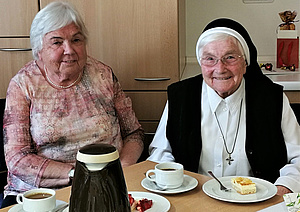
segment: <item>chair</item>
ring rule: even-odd
[[[140,157],[137,162],[145,161],[149,156],[149,146],[151,143],[153,139],[154,135],[154,133],[145,133],[145,136],[144,149]]]
[[[5,107],[5,99],[0,99],[0,127],[1,125],[0,132],[0,206],[1,206],[3,198],[3,195],[4,187],[7,183],[7,169],[5,161],[3,139],[3,115]]]
[[[292,102],[291,107],[293,110],[296,116],[298,122],[300,125],[300,103],[293,103]]]

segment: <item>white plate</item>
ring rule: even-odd
[[[250,203],[263,201],[268,199],[274,196],[277,192],[277,187],[273,184],[269,182],[262,179],[251,177],[246,177],[252,180],[256,185],[256,193],[254,194],[241,195],[232,188],[231,183],[231,178],[236,177],[234,176],[230,176],[228,177],[223,177],[219,178],[223,185],[228,188],[231,188],[231,191],[227,192],[223,191],[220,190],[220,186],[218,182],[214,179],[209,180],[205,183],[204,184],[202,188],[204,192],[205,193],[209,196],[216,199],[229,202],[240,203]]]
[[[140,192],[130,191],[127,193],[132,195],[132,196],[135,200],[139,200],[145,198],[149,199],[147,200],[152,200],[153,204],[151,208],[146,211],[149,212],[167,212],[170,208],[170,202],[165,198],[159,195],[147,192]],[[67,212],[70,210],[67,208],[62,212]]]
[[[180,193],[192,190],[193,189],[198,185],[198,180],[188,175],[184,175],[184,179],[183,183],[180,187],[173,189],[169,189],[162,191],[161,190],[157,190],[155,184],[151,181],[149,179],[145,178],[142,180],[141,185],[146,189],[153,192],[165,194],[173,194]]]
[[[132,195],[132,196],[135,200],[139,200],[145,198],[149,199],[147,200],[152,200],[153,204],[151,208],[146,211],[149,212],[165,212],[169,211],[170,207],[170,203],[166,198],[159,195],[147,192],[139,192],[129,191],[128,193]]]
[[[11,208],[10,208],[8,212],[25,212],[23,209],[21,204],[17,204],[15,205]],[[56,200],[56,208],[52,210],[54,210],[59,206],[66,204],[66,202],[60,200]]]

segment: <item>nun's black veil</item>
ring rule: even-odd
[[[240,34],[245,40],[248,46],[250,54],[250,64],[247,68],[247,70],[245,76],[246,77],[256,78],[257,79],[264,75],[263,74],[258,64],[257,59],[257,50],[250,37],[250,36],[245,28],[239,23],[233,20],[226,18],[221,18],[213,21],[208,24],[203,31],[203,32],[209,29],[217,27],[225,27],[230,28],[234,30]]]

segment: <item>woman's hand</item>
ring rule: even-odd
[[[283,196],[283,195],[288,193],[292,193],[292,191],[287,188],[283,186],[276,186],[277,188],[277,195]]]

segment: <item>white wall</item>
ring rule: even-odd
[[[296,18],[296,20],[300,20],[300,0],[274,0],[273,3],[265,3],[247,4],[243,3],[243,0],[186,0],[186,50],[187,62],[196,62],[195,55],[195,46],[198,38],[204,28],[210,21],[220,17],[226,17],[234,19],[241,23],[248,31],[258,51],[258,57],[261,62],[271,62],[275,61],[276,41],[276,30],[279,24],[282,23],[278,13],[287,10],[295,10],[299,13]],[[300,30],[300,24],[299,22],[295,24],[298,31],[298,37]]]

